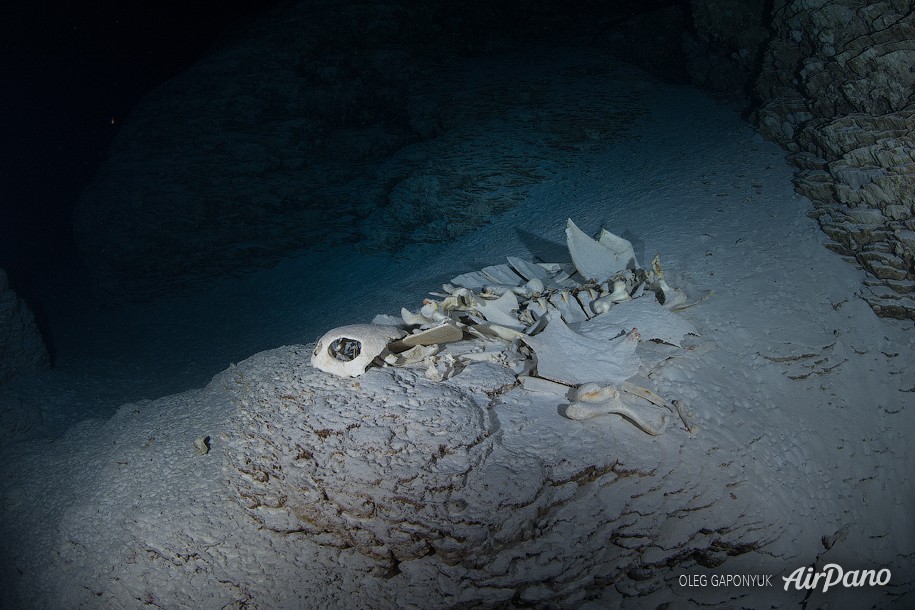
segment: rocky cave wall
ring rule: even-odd
[[[788,148],[799,170],[795,182],[798,191],[812,200],[816,208],[814,215],[831,240],[826,246],[863,267],[870,274],[863,295],[879,316],[915,319],[915,135],[915,3],[908,1],[861,2],[854,0],[776,0],[772,15],[772,34],[755,88],[761,104],[752,117],[761,133]]]
[[[686,75],[689,82],[715,91],[747,107],[749,118],[764,136],[783,145],[798,168],[796,190],[815,204],[814,216],[830,239],[826,246],[869,273],[861,294],[879,316],[915,320],[915,138],[915,3],[908,0],[865,2],[858,0],[755,0],[737,3],[724,0],[691,0],[689,12],[679,6],[651,11],[618,26],[602,40],[608,48],[662,78],[676,81]]]
[[[33,372],[49,367],[50,362],[48,352],[30,311],[26,305],[9,286],[5,272],[0,268],[0,385],[18,375]]]

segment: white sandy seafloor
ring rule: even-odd
[[[412,307],[449,278],[514,256],[552,261],[563,255],[566,217],[591,234],[603,226],[632,240],[642,262],[659,252],[672,284],[713,296],[682,313],[702,334],[677,356],[645,372],[640,383],[686,406],[697,428],[695,435],[676,425],[651,438],[614,415],[583,421],[565,420],[548,397],[516,388],[503,392],[498,372],[472,366],[439,387],[406,370],[373,369],[357,382],[333,379],[309,367],[310,345],[293,345],[255,355],[217,375],[206,388],[122,406],[113,417],[83,420],[56,439],[3,446],[2,545],[12,564],[1,576],[5,607],[165,608],[424,607],[515,604],[573,607],[655,607],[666,602],[744,606],[913,607],[915,586],[911,433],[915,432],[915,332],[910,322],[879,319],[857,295],[864,274],[823,247],[824,236],[806,214],[811,204],[795,194],[782,149],[761,139],[733,110],[692,89],[640,84],[646,110],[635,136],[608,142],[603,152],[585,151],[516,207],[454,243],[407,248],[395,261],[347,250],[308,254],[219,289],[219,297],[259,289],[260,295],[238,304],[275,329],[295,319],[294,337],[312,341],[329,328]],[[238,502],[237,463],[247,443],[294,428],[297,411],[282,401],[313,407],[329,430],[356,417],[380,427],[387,413],[418,449],[438,416],[455,437],[476,426],[489,434],[479,473],[469,475],[464,493],[471,510],[491,510],[497,536],[486,550],[462,547],[458,563],[438,553],[392,565],[339,542],[347,528],[327,538],[307,532],[264,528]],[[889,568],[893,577],[887,586],[786,592],[782,578],[800,567],[832,564],[851,570]],[[771,575],[772,587],[683,586],[683,581],[729,575]],[[344,496],[372,472],[320,472],[327,489]],[[211,438],[211,453],[197,456],[192,441],[205,434]],[[446,408],[452,398],[467,401],[468,416]],[[410,427],[411,407],[417,409],[416,439]],[[382,452],[375,437],[363,446]]]

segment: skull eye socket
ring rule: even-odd
[[[360,355],[361,351],[361,342],[357,340],[345,337],[341,337],[333,341],[328,347],[328,354],[335,359],[344,362],[352,361]]]

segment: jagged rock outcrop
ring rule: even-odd
[[[0,268],[0,444],[9,442],[35,429],[41,422],[41,413],[34,405],[23,401],[5,384],[17,376],[37,372],[49,367],[50,361],[46,346],[36,325],[32,314],[23,300],[9,287],[7,275],[4,270]]]
[[[761,102],[753,117],[760,131],[795,153],[793,158],[799,169],[795,182],[798,191],[815,202],[814,215],[831,240],[826,246],[862,266],[872,277],[862,294],[879,316],[915,319],[915,92],[915,6],[911,1],[856,2],[852,0],[784,0],[775,2],[772,26],[774,34],[768,47],[756,89]]]
[[[9,286],[6,273],[0,268],[0,384],[7,382],[16,375],[38,371],[48,367],[50,363],[48,351],[38,330],[31,312],[26,305]]]

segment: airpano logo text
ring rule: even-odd
[[[845,587],[883,586],[888,584],[891,579],[891,571],[885,568],[878,570],[853,570],[845,571],[839,564],[831,563],[824,566],[822,571],[815,572],[813,567],[801,567],[796,569],[787,577],[782,577],[785,582],[783,590],[787,591],[792,584],[796,590],[809,590],[821,587],[821,591],[825,593],[829,589],[838,585]]]

